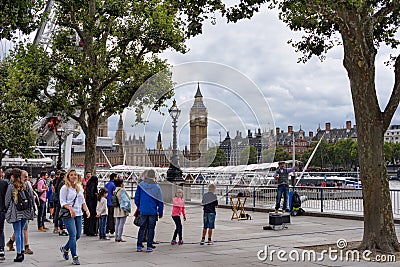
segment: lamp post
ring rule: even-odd
[[[181,112],[181,110],[177,107],[176,102],[174,99],[172,107],[169,109],[169,113],[172,119],[173,125],[173,143],[172,154],[169,166],[169,168],[167,171],[167,181],[172,182],[183,182],[184,180],[182,177],[182,172],[179,165],[179,160],[177,150],[177,140],[176,136],[177,120]]]
[[[58,127],[56,131],[56,135],[58,136],[58,158],[56,167],[58,171],[59,170],[62,169],[62,162],[61,153],[62,137],[64,133],[64,129],[62,127]]]

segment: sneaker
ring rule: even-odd
[[[205,244],[205,240],[203,238],[200,242],[200,245],[204,245]]]
[[[60,247],[60,250],[63,255],[64,260],[69,260],[69,251],[65,250],[64,251],[64,247]]]
[[[38,231],[42,232],[46,232],[47,231],[44,227],[40,227],[39,226]]]
[[[121,238],[121,240],[120,238],[118,242],[128,242],[126,240]]]
[[[179,240],[178,243],[178,245],[183,245],[184,241],[183,243],[183,240]]]
[[[58,234],[61,236],[68,236],[68,233],[64,231]]]
[[[213,241],[209,240],[207,243],[207,245],[213,245]]]
[[[177,244],[176,240],[172,240],[170,244],[173,245]]]
[[[0,251],[0,260],[4,261],[5,259],[5,252],[4,251]]]
[[[141,246],[137,246],[137,252],[142,252],[143,250]]]
[[[146,252],[153,252],[153,248],[149,247],[147,247]]]
[[[160,242],[158,241],[153,241],[153,244],[160,244]]]
[[[75,265],[80,265],[80,263],[78,257],[79,256],[74,256],[73,259],[72,264]]]

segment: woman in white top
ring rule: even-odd
[[[82,221],[83,209],[89,219],[90,213],[86,204],[85,201],[82,188],[79,186],[76,172],[74,169],[70,169],[67,173],[64,179],[66,184],[61,188],[60,193],[60,203],[61,207],[68,209],[71,215],[71,218],[63,219],[63,222],[66,227],[69,234],[69,238],[67,244],[61,247],[60,249],[63,254],[63,258],[68,261],[69,257],[69,250],[71,250],[71,254],[73,258],[73,264],[78,265],[80,264],[78,259],[76,246],[76,242],[80,237],[82,229]]]

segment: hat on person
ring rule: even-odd
[[[50,175],[53,176],[55,176],[56,173],[53,171],[51,171]]]

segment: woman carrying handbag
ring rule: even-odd
[[[69,250],[73,258],[72,264],[76,265],[80,265],[77,253],[77,249],[76,244],[81,235],[82,229],[82,223],[83,209],[86,214],[87,218],[90,218],[90,213],[85,201],[81,186],[79,185],[76,172],[74,169],[70,169],[67,173],[65,179],[65,185],[63,185],[60,191],[60,203],[61,207],[60,216],[62,216],[64,225],[65,225],[69,234],[69,238],[67,244],[59,249],[62,253],[65,260],[69,260]]]
[[[33,194],[29,187],[22,179],[22,173],[20,169],[11,169],[11,180],[6,192],[5,201],[5,205],[7,210],[6,217],[7,222],[13,225],[13,228],[15,237],[17,256],[14,260],[14,262],[21,262],[24,260],[24,256],[23,252],[24,248],[24,239],[23,230],[28,220],[33,220]]]

